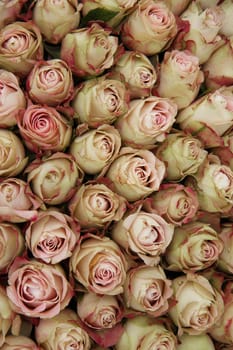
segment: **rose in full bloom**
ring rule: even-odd
[[[34,67],[31,71],[27,78],[26,83],[26,88],[29,96],[31,100],[35,103],[41,104],[45,104],[49,106],[55,106],[66,103],[73,97],[73,84],[72,73],[69,67],[66,62],[60,59],[52,59],[50,60],[37,62]]]
[[[222,315],[224,305],[222,295],[210,283],[206,277],[196,274],[189,273],[187,274],[173,279],[172,282],[176,304],[170,308],[168,312],[170,317],[178,328],[178,335],[182,335],[183,332],[192,335],[198,335],[208,331],[212,326],[218,322]]]
[[[165,164],[156,157],[151,151],[145,150],[135,149],[128,147],[122,147],[122,148],[118,156],[111,164],[105,176],[112,181],[116,192],[125,197],[129,201],[135,201],[143,198],[158,190],[161,183],[165,175]]]
[[[2,28],[8,24],[13,23],[16,19],[18,15],[19,15],[23,5],[26,1],[27,0],[1,0],[0,5],[0,11],[1,15],[0,22],[0,28]]]
[[[31,20],[26,22],[15,22],[7,25],[0,30],[0,68],[5,69],[24,77],[28,74],[33,67],[36,61],[43,59],[43,52],[42,37],[39,29]]]
[[[91,342],[89,337],[86,331],[79,326],[77,314],[72,310],[67,308],[54,317],[49,319],[41,319],[39,323],[35,328],[35,337],[38,344],[42,346],[42,349],[47,350],[66,350],[70,349],[85,350],[89,350],[91,347]]]
[[[97,128],[100,125],[113,123],[117,118],[126,113],[128,109],[129,95],[125,85],[122,81],[115,79],[105,75],[101,77],[91,79],[81,83],[75,94],[72,104],[76,115],[74,117],[78,119],[79,123],[87,123],[91,127]]]
[[[46,158],[36,160],[30,163],[30,164],[25,171],[28,175],[27,180],[30,184],[34,193],[45,203],[50,205],[54,205],[61,204],[69,200],[73,195],[75,191],[80,185],[83,179],[84,174],[82,170],[78,166],[74,159],[70,155],[61,152],[57,152]]]
[[[24,237],[20,229],[20,228],[13,224],[6,222],[2,222],[4,223],[0,223],[0,274],[5,273],[8,271],[10,265],[13,261],[15,257],[20,255],[21,254],[22,254],[25,249],[25,244]]]
[[[96,128],[97,129],[88,130],[84,133],[74,138],[70,146],[69,152],[74,158],[77,164],[83,169],[85,173],[90,174],[98,174],[103,170],[105,166],[109,165],[115,158],[118,154],[121,146],[121,138],[118,130],[111,125],[103,124]]]
[[[123,287],[126,277],[126,272],[128,268],[128,264],[125,257],[120,248],[114,241],[107,237],[101,237],[92,235],[81,242],[81,244],[76,247],[70,259],[70,264],[71,270],[76,280],[84,286],[89,291],[97,294],[116,295],[123,292]]]
[[[123,75],[126,83],[129,90],[131,99],[135,98],[146,97],[150,95],[155,83],[157,79],[157,73],[155,68],[152,63],[147,56],[140,52],[136,51],[130,51],[126,50],[120,57],[117,61],[115,65],[110,70],[118,72]]]
[[[174,38],[177,33],[177,26],[175,17],[171,10],[167,6],[164,1],[143,0],[138,3],[136,8],[126,19],[121,30],[121,38],[125,46],[130,49],[141,52],[148,56],[156,54],[163,50],[168,43]]]
[[[180,184],[171,183],[167,183],[161,185],[158,191],[154,193],[148,197],[148,201],[145,201],[144,208],[149,211],[157,213],[160,215],[168,222],[179,226],[188,222],[194,217],[198,209],[199,205],[198,199],[196,193],[191,188],[179,183]]]
[[[185,177],[190,174],[196,173],[201,164],[202,164],[207,156],[208,152],[202,147],[202,143],[196,138],[181,132],[177,131],[178,132],[170,133],[162,144],[158,146],[155,153],[158,158],[166,164],[166,179],[169,181],[181,181]]]
[[[165,2],[167,5],[175,15],[179,16],[186,8],[191,1],[192,0],[165,0]]]
[[[149,315],[156,317],[160,316],[166,313],[169,307],[169,303],[168,302],[172,295],[173,291],[171,285],[171,280],[167,279],[164,270],[158,265],[153,267],[149,266],[141,265],[131,269],[127,272],[126,283],[125,281],[123,294],[126,305],[128,307],[138,311],[145,312]]]
[[[5,339],[5,341],[1,348],[3,350],[16,350],[20,349],[27,350],[40,350],[40,349],[36,343],[30,338],[26,336],[20,335],[16,336],[12,335],[8,335]]]
[[[199,271],[207,268],[214,264],[218,259],[223,249],[223,242],[216,231],[207,224],[197,221],[185,224],[180,227],[176,227],[174,233],[173,238],[165,253],[165,258],[168,265],[166,268],[173,271],[181,271],[185,272],[192,271]]]
[[[70,283],[68,281],[63,270],[60,265],[43,264],[37,260],[28,260],[21,258],[16,258],[9,271],[8,276],[7,294],[12,304],[13,309],[18,313],[29,317],[50,318],[60,313],[69,303],[73,295],[73,290]]]
[[[72,217],[76,218],[80,223],[81,227],[88,228],[101,228],[107,225],[113,221],[117,221],[121,219],[126,209],[126,202],[125,198],[112,191],[109,187],[104,184],[100,183],[85,183],[80,187],[71,199],[69,203],[69,209]]]
[[[174,231],[173,225],[169,224],[160,216],[156,214],[146,212],[141,210],[134,213],[126,213],[126,215],[113,226],[110,233],[113,240],[123,248],[132,258],[136,259],[140,258],[146,265],[155,265],[159,262],[161,254],[163,254],[170,243],[172,239]]]
[[[233,249],[233,224],[229,223],[221,227],[221,231],[219,236],[222,240],[224,244],[223,250],[220,255],[218,260],[217,265],[219,269],[226,272],[226,273],[233,274],[233,263],[232,259]]]
[[[33,9],[33,21],[39,28],[46,41],[50,43],[55,44],[60,43],[64,36],[68,33],[78,27],[80,20],[80,13],[81,7],[78,3],[78,0],[63,0],[59,1],[45,0],[37,0]]]
[[[130,102],[128,112],[116,120],[115,125],[121,136],[123,143],[133,147],[152,148],[154,147],[155,143],[163,141],[175,121],[175,117],[177,113],[177,105],[170,100],[171,99],[154,96],[150,96],[143,99],[141,98],[135,99]]]
[[[29,105],[26,110],[21,112],[17,117],[17,123],[21,137],[22,137],[28,149],[33,152],[37,153],[49,151],[54,152],[59,151],[63,151],[69,144],[71,139],[72,133],[72,127],[70,121],[68,120],[55,109],[55,108],[44,105]]]
[[[35,220],[37,216],[37,209],[42,207],[42,202],[32,191],[28,183],[18,178],[9,177],[0,182],[0,221],[6,221],[16,223],[24,222],[30,220]]]
[[[50,209],[46,211],[40,211],[37,218],[34,222],[30,222],[25,231],[25,238],[27,246],[35,258],[42,260],[46,263],[55,264],[70,257],[78,241],[80,234],[80,225],[67,215],[57,210]]]
[[[187,334],[183,334],[179,339],[177,350],[188,350],[186,349],[193,350],[197,350],[195,349],[204,350],[215,350],[214,344],[211,338],[208,334],[192,335]]]
[[[89,327],[99,330],[113,328],[116,324],[120,322],[123,316],[123,308],[122,304],[117,296],[111,295],[98,295],[91,292],[87,292],[78,298],[77,305],[77,311],[78,315],[83,322]]]
[[[158,318],[151,317],[145,316],[135,316],[137,317],[127,319],[124,325],[124,332],[119,341],[116,345],[116,350],[125,350],[154,349],[175,350],[177,345],[177,341],[175,335],[169,330],[167,328],[163,321]]]
[[[115,61],[118,49],[118,38],[111,34],[111,29],[107,28],[103,28],[99,23],[93,22],[89,27],[79,28],[67,34],[62,41],[61,48],[61,58],[66,61],[74,74],[81,77],[90,76],[95,76],[101,74],[113,65]]]
[[[19,82],[17,78],[14,74],[3,69],[0,69],[0,87],[1,91],[0,96],[0,128],[7,128],[13,126],[17,124],[16,117],[20,109],[26,108],[26,100],[23,92],[20,87]]]
[[[161,97],[165,97],[170,99],[175,102],[179,109],[182,109],[188,106],[195,99],[198,94],[201,84],[204,80],[204,75],[200,68],[199,64],[199,60],[197,56],[193,55],[190,51],[186,50],[182,51],[176,50],[166,51],[163,60],[160,65],[159,76],[159,82],[157,87],[157,91]]]
[[[0,177],[6,177],[15,176],[19,174],[25,167],[29,159],[25,156],[25,151],[23,143],[20,139],[13,131],[5,129],[0,129]]]

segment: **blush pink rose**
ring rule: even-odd
[[[16,19],[20,12],[26,0],[2,0],[0,4],[0,11],[1,15],[0,22],[0,28],[2,28],[8,24],[13,23]]]
[[[5,341],[1,348],[3,350],[16,350],[20,349],[27,350],[42,350],[32,339],[26,336],[20,335],[16,336],[12,335],[8,335],[5,339]]]

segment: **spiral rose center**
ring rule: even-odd
[[[113,310],[107,310],[105,309],[100,313],[101,323],[104,328],[108,328],[114,326],[116,322],[115,317],[115,312],[114,314]]]
[[[52,87],[56,85],[62,80],[59,73],[55,70],[51,70],[53,69],[49,70],[40,74],[40,79],[41,81],[47,83],[45,84]]]
[[[202,247],[202,254],[205,260],[207,260],[207,261],[212,259],[216,257],[217,252],[216,249],[216,244],[215,246],[214,242],[208,241],[207,242],[203,242]]]
[[[21,52],[24,48],[25,47],[25,43],[26,39],[25,36],[21,35],[15,35],[11,37],[4,42],[3,47],[10,52],[13,53]]]
[[[4,198],[7,202],[11,202],[19,195],[20,191],[19,187],[17,185],[11,184],[4,184],[0,187],[1,189],[1,193],[3,194]]]
[[[108,88],[104,90],[105,104],[106,102],[107,107],[110,112],[114,112],[117,108],[118,104],[118,97],[116,93],[113,89],[109,88]]]
[[[152,22],[152,23],[157,24],[163,24],[165,19],[164,17],[164,13],[159,10],[160,9],[153,8],[149,10],[148,15],[148,16]]]
[[[139,79],[140,83],[144,85],[145,86],[150,86],[152,82],[153,79],[151,78],[153,77],[150,71],[146,69],[144,69],[139,72]]]
[[[146,300],[146,302],[152,307],[156,305],[158,301],[161,297],[161,292],[156,284],[152,284],[146,291],[146,296],[145,294]]]
[[[38,243],[38,249],[42,250],[43,251],[50,252],[54,252],[62,248],[63,245],[65,240],[64,239],[64,238],[54,236],[54,235],[47,234],[47,237],[46,237],[42,240]],[[44,235],[46,236],[46,234]]]
[[[94,147],[99,149],[101,152],[101,157],[106,158],[106,156],[107,156],[112,153],[113,149],[112,148],[112,144],[110,139],[106,136],[100,135],[96,135],[94,142]]]

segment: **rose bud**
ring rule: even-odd
[[[204,74],[200,69],[198,57],[194,55],[187,50],[183,51],[175,50],[170,51],[172,52],[166,51],[164,57],[162,62],[161,62],[159,74],[159,82],[157,88],[157,92],[161,97],[168,98],[175,102],[179,109],[189,106],[191,102],[195,99],[198,94],[201,84],[204,80]]]
[[[125,85],[122,81],[110,77],[112,76],[102,76],[102,77],[90,79],[82,83],[77,90],[73,100],[72,105],[75,111],[75,116],[73,117],[78,119],[79,123],[87,123],[91,127],[96,128],[101,125],[113,123],[117,118],[126,113],[128,109],[129,95]]]
[[[43,203],[32,191],[28,183],[20,179],[16,178],[8,178],[0,182],[0,221],[6,221],[15,223],[19,223],[24,222],[30,220],[35,220],[37,216],[37,209],[41,207]]]
[[[24,237],[20,230],[17,226],[10,223],[4,222],[6,223],[0,223],[0,244],[1,248],[0,253],[0,274],[3,274],[7,272],[10,265],[13,261],[16,256],[18,256],[23,252],[25,248],[25,244]]]
[[[78,5],[78,0],[64,0],[55,2],[51,0],[37,0],[33,9],[33,19],[34,23],[38,26],[42,34],[47,42],[54,44],[60,43],[66,34],[78,27],[80,20],[80,15],[81,5]]]
[[[126,19],[121,30],[121,39],[126,47],[132,50],[138,51],[148,56],[156,54],[162,51],[177,34],[177,27],[176,20],[174,15],[163,1],[143,0],[138,3],[136,8]]]
[[[184,334],[179,338],[178,343],[177,350],[188,350],[186,349],[193,350],[197,350],[195,349],[204,350],[215,350],[215,347],[213,342],[210,336],[206,334],[194,335]]]
[[[222,315],[224,306],[222,296],[210,283],[207,278],[197,274],[190,273],[176,278],[172,280],[173,287],[176,304],[168,310],[169,316],[178,328],[178,335],[182,335],[184,332],[192,335],[196,335],[204,333],[210,329],[219,320]]]
[[[101,172],[103,168],[112,162],[118,154],[121,146],[121,138],[119,133],[117,129],[110,125],[104,124],[93,130],[89,130],[83,134],[74,138],[70,146],[69,152],[74,158],[77,164],[83,169],[85,173],[90,174],[97,174]]]
[[[196,173],[198,169],[203,162],[207,156],[208,152],[202,148],[201,142],[196,138],[185,134],[181,132],[176,132],[168,135],[165,141],[160,145],[158,147],[155,153],[158,158],[166,164],[166,180],[171,181],[181,181],[185,177],[190,174]]]
[[[75,191],[79,186],[83,179],[83,172],[78,166],[73,158],[69,155],[61,152],[57,152],[49,157],[33,161],[26,169],[25,172],[28,173],[28,182],[30,183],[34,193],[45,203],[50,205],[54,205],[61,204],[69,200],[73,195]]]
[[[192,1],[186,10],[180,16],[181,20],[187,23],[188,31],[186,27],[182,32],[182,29],[176,39],[173,47],[177,49],[187,49],[199,58],[199,65],[207,62],[212,53],[219,47],[224,44],[225,39],[223,39],[221,35],[219,35],[223,20],[224,16],[223,11],[219,6],[202,10],[200,5],[197,1]]]
[[[130,350],[149,349],[154,349],[175,350],[177,343],[175,335],[169,330],[167,328],[163,321],[158,318],[151,317],[145,316],[135,316],[137,317],[127,319],[124,325],[124,332],[119,341],[115,346],[116,350]]]
[[[135,51],[125,51],[120,57],[116,63],[111,69],[111,71],[117,72],[123,75],[126,83],[129,90],[131,100],[132,99],[137,98],[146,97],[150,95],[155,83],[157,79],[157,74],[155,69],[153,65],[146,55],[142,53]]]
[[[27,350],[42,350],[31,338],[21,335],[16,336],[12,335],[8,335],[5,339],[5,341],[1,348],[1,350],[16,350],[20,349]]]
[[[84,294],[78,298],[77,305],[77,311],[78,315],[83,322],[89,327],[99,330],[113,328],[116,324],[120,322],[123,316],[123,309],[122,305],[117,297],[113,295],[98,295],[94,293],[89,292]]]
[[[120,152],[118,157],[112,162],[105,176],[112,181],[116,192],[125,197],[129,201],[135,201],[143,198],[158,190],[161,183],[165,175],[165,164],[156,157],[151,151],[145,150],[135,149],[128,147],[123,147]]]
[[[42,37],[38,27],[30,21],[26,22],[15,22],[8,25],[4,27],[0,30],[0,67],[10,71],[24,77],[28,74],[35,64],[36,60],[41,60],[43,57],[43,52]]]
[[[20,134],[29,150],[36,153],[45,152],[49,152],[63,151],[69,144],[71,139],[72,133],[72,127],[70,122],[58,112],[55,108],[44,105],[30,105],[24,112],[20,113],[17,117],[17,123],[19,130]]]
[[[11,127],[17,124],[16,117],[20,109],[26,108],[26,100],[24,94],[19,85],[19,82],[16,76],[12,73],[2,69],[0,69],[0,87],[1,91],[0,98],[0,128],[6,128]]]
[[[23,170],[27,163],[29,159],[25,155],[25,150],[22,142],[20,139],[13,131],[5,129],[0,129],[0,151],[1,155],[0,170],[0,177],[6,177],[15,176],[19,174]]]
[[[218,234],[218,233],[207,224],[196,221],[186,224],[184,224],[180,227],[176,227],[174,233],[173,238],[165,253],[165,259],[168,265],[166,269],[174,271],[181,271],[185,272],[192,271],[199,271],[207,268],[214,264],[218,259],[223,249],[223,243]]]
[[[230,224],[225,224],[222,228],[219,236],[222,240],[224,244],[223,250],[220,255],[217,263],[217,267],[221,270],[227,273],[232,274],[233,274],[233,262],[232,258],[233,254],[233,223],[228,223]]]
[[[195,175],[190,176],[187,180],[186,185],[192,187],[196,192],[198,196],[199,203],[200,209],[206,211],[214,213],[220,212],[223,213],[227,213],[232,208],[233,200],[233,171],[227,166],[220,164],[219,159],[214,157],[209,157],[200,169]]]
[[[111,189],[104,184],[100,183],[85,183],[80,187],[71,199],[69,203],[69,209],[71,216],[78,220],[82,228],[102,228],[107,225],[114,221],[120,220],[125,212],[126,208],[126,202],[125,198],[112,191]]]
[[[163,254],[171,241],[174,231],[173,225],[169,224],[161,217],[153,213],[148,213],[141,210],[131,214],[128,213],[114,225],[110,233],[113,240],[119,245],[126,250],[127,253],[134,259],[140,258],[146,265],[150,265],[152,266],[158,264],[161,254]]]
[[[138,311],[145,312],[149,315],[156,317],[160,316],[166,313],[169,307],[168,299],[172,297],[173,291],[171,285],[171,281],[167,279],[164,271],[159,265],[153,267],[149,266],[141,265],[131,269],[127,272],[126,283],[125,281],[123,294],[126,305],[128,307]]]
[[[49,349],[58,350],[74,349],[81,350],[89,350],[91,347],[91,342],[89,337],[85,330],[80,327],[78,321],[78,316],[73,310],[69,309],[65,309],[56,316],[52,318],[48,319],[41,319],[38,324],[35,328],[35,337],[38,344],[42,346],[44,350],[51,350]]]
[[[107,69],[113,66],[118,48],[118,37],[111,35],[111,29],[102,27],[97,22],[93,22],[90,27],[80,28],[67,34],[62,41],[61,48],[61,58],[66,61],[74,74],[81,77],[90,76],[95,76],[103,73]]]
[[[149,97],[136,99],[130,102],[128,112],[116,120],[115,125],[118,130],[124,143],[124,144],[140,148],[154,148],[155,143],[163,141],[170,130],[175,121],[175,117],[177,113],[177,105],[168,99],[155,96],[151,96]]]
[[[189,187],[185,186],[181,184],[170,183],[166,183],[161,185],[158,191],[152,194],[144,204],[144,208],[148,211],[157,213],[163,217],[166,221],[172,224],[179,226],[188,222],[194,217],[198,209],[199,205],[198,199],[196,193]]]
[[[30,261],[22,258],[16,258],[9,271],[8,276],[7,294],[12,303],[13,309],[18,313],[29,317],[50,318],[60,313],[69,303],[73,295],[73,291],[71,286],[67,279],[63,270],[60,265],[56,265],[44,264],[35,260]]]
[[[37,62],[27,78],[26,84],[26,88],[30,98],[33,102],[44,105],[45,104],[49,106],[55,106],[66,103],[72,98],[73,94],[73,84],[72,73],[69,67],[65,61],[58,59],[53,59],[46,61],[41,61]]]
[[[179,16],[186,8],[191,1],[192,0],[165,0],[165,2],[167,5],[171,10],[174,14],[174,15]]]
[[[90,237],[83,240],[80,245],[77,245],[70,259],[70,267],[75,279],[85,287],[89,291],[97,294],[116,295],[123,292],[123,285],[125,281],[128,264],[124,255],[121,251],[119,247],[114,241],[107,237],[102,237],[91,235]]]
[[[28,0],[2,0],[0,3],[0,11],[1,15],[0,22],[0,29],[7,25],[8,24],[15,22],[16,19],[18,15],[19,15],[24,3]]]
[[[80,228],[77,222],[67,215],[55,210],[51,209],[46,211],[40,211],[37,218],[34,222],[30,222],[25,231],[25,235],[26,243],[35,258],[39,259],[46,263],[55,264],[70,257],[78,241],[80,234]]]

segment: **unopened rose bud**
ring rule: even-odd
[[[211,338],[208,334],[193,335],[185,334],[184,334],[180,337],[179,338],[178,343],[177,350],[188,350],[186,349],[193,350],[197,350],[195,349],[204,350],[215,350],[215,347],[213,342]]]

